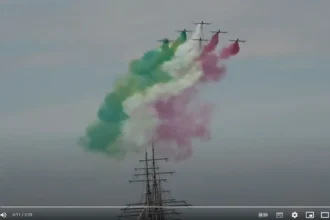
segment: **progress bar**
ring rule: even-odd
[[[306,209],[310,208],[312,209],[314,208],[319,209],[323,208],[327,209],[330,208],[330,206],[0,206],[0,208],[5,209],[122,209],[129,208],[133,209],[144,208],[153,208],[174,209]]]

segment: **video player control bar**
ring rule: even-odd
[[[307,219],[315,219],[330,220],[330,206],[187,206],[164,206],[158,207],[134,206],[130,206],[129,209],[141,210],[148,208],[162,208],[163,210],[172,209],[182,213],[179,218],[183,220],[206,219],[215,220],[224,219],[228,220],[232,219],[253,220],[273,220],[288,219],[292,220]],[[44,219],[75,219],[79,220],[90,219],[96,220],[99,219],[119,219],[118,216],[120,216],[124,209],[129,207],[127,206],[0,206],[0,219],[26,219],[35,220]],[[133,217],[128,219],[137,219]],[[173,216],[176,218],[179,216]]]

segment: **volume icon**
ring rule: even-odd
[[[1,217],[6,218],[7,217],[7,213],[5,212],[4,212],[0,214]]]

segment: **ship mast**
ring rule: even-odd
[[[155,158],[155,151],[154,144],[152,141],[152,153],[151,158],[148,158],[148,151],[145,152],[145,159],[138,161],[144,164],[144,167],[139,168],[135,168],[135,171],[143,170],[143,173],[137,173],[133,175],[136,177],[143,177],[143,179],[137,179],[128,181],[131,183],[142,182],[146,184],[144,196],[144,201],[140,203],[127,204],[127,208],[121,209],[122,213],[118,217],[120,219],[127,218],[143,220],[164,220],[173,219],[169,217],[176,216],[178,217],[181,213],[172,208],[166,208],[169,206],[190,206],[184,201],[178,201],[174,199],[165,199],[163,195],[165,193],[170,193],[170,190],[163,190],[162,186],[162,182],[167,182],[167,178],[163,178],[164,175],[172,175],[176,172],[171,171],[169,172],[161,172],[159,167],[157,165],[156,161],[167,161],[169,158]],[[138,206],[140,207],[133,207]]]

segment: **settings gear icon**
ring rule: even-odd
[[[292,218],[296,219],[298,217],[298,213],[297,212],[293,212],[292,214]]]

